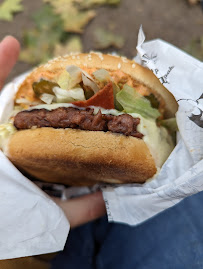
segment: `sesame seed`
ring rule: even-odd
[[[104,59],[103,54],[100,52],[90,52],[96,54],[100,59],[102,62]]]
[[[136,66],[136,64],[132,64],[132,68],[135,68]]]
[[[108,53],[108,55],[118,58],[119,58],[121,57],[116,54]]]
[[[75,55],[72,55],[72,59],[75,59]]]
[[[126,57],[121,57],[122,61],[125,63],[129,62],[128,61]]]
[[[78,54],[78,52],[72,52],[68,54],[71,55],[69,56],[76,55]]]
[[[78,54],[77,59],[80,59],[80,56]]]
[[[122,68],[121,67],[121,63],[118,64],[118,69]]]

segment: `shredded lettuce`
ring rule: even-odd
[[[54,95],[45,93],[41,95],[40,98],[43,102],[47,104],[51,104],[53,101],[55,97]]]
[[[56,80],[58,85],[59,85],[59,87],[66,90],[70,88],[71,75],[70,77],[70,75],[65,69],[59,76]]]
[[[54,87],[53,90],[56,97],[56,102],[59,103],[65,103],[83,100],[85,100],[85,97],[84,92],[82,88],[74,88],[70,90],[66,90],[62,89],[59,87]]]
[[[118,102],[116,97],[118,92],[120,91],[120,90],[119,86],[115,83],[113,83],[113,89],[114,99],[114,103],[115,109],[119,110],[117,111],[122,111],[123,109],[123,108],[119,102]]]
[[[108,71],[104,69],[98,69],[100,70],[95,70],[97,71],[93,72],[93,74],[96,80],[100,81],[101,82],[107,82],[111,80],[111,77]]]
[[[125,84],[123,88],[120,92],[117,93],[116,98],[116,99],[124,109],[125,112],[130,113],[137,113],[141,115],[146,118],[151,118],[155,119],[159,117],[160,115],[159,111],[157,109],[153,108],[152,107],[150,101],[148,100],[139,93],[133,88]]]
[[[71,66],[67,66],[66,71],[69,73],[70,77],[69,85],[69,89],[71,89],[81,82],[82,80],[82,72],[80,68],[74,65],[69,65]]]
[[[86,87],[90,87],[88,88],[92,89],[92,91],[96,94],[99,90],[99,88],[95,82],[90,79],[85,75],[84,74],[83,72],[82,74],[82,79],[83,83]]]

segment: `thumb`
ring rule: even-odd
[[[11,70],[15,64],[17,60],[19,53],[20,49],[20,45],[18,41],[13,37],[11,36],[6,36],[0,43],[0,90],[3,86],[4,82]]]
[[[95,192],[97,193],[90,194],[76,198],[70,199],[72,200],[63,201],[57,198],[54,198],[54,201],[61,207],[64,212],[70,223],[71,228],[81,225],[105,215],[106,211],[105,205],[102,194],[101,192]]]

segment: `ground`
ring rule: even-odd
[[[142,23],[147,40],[159,38],[169,42],[180,48],[184,48],[186,46],[194,39],[198,38],[203,35],[203,15],[200,5],[190,6],[186,0],[158,0],[154,1],[148,0],[121,0],[121,4],[117,7],[102,7],[97,9],[97,17],[90,22],[86,28],[82,37],[84,47],[84,51],[94,50],[92,33],[96,26],[101,26],[108,29],[110,24],[112,31],[123,36],[125,40],[125,44],[119,52],[128,57],[132,57],[136,55],[137,34],[140,26]],[[13,35],[21,41],[24,30],[32,27],[33,23],[31,17],[32,14],[40,8],[42,4],[42,0],[29,1],[24,0],[23,3],[25,6],[25,12],[15,15],[13,22],[4,22],[0,21],[0,40],[6,35]],[[9,79],[31,68],[31,65],[22,62],[18,62]]]

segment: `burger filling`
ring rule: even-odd
[[[158,161],[158,167],[162,164],[173,149],[173,145],[170,134],[174,129],[175,123],[174,119],[164,120],[164,101],[156,95],[146,86],[141,84],[120,70],[88,69],[71,65],[58,75],[50,74],[40,75],[32,85],[32,89],[22,88],[16,95],[15,104],[16,110],[11,117],[9,122],[13,127],[11,135],[17,130],[46,127],[59,128],[69,128],[93,131],[99,131],[117,133],[127,136],[132,136],[144,140],[148,145],[153,155]],[[0,146],[8,135],[10,126],[3,124],[0,129]],[[154,155],[158,151],[161,156],[159,161],[159,156]],[[164,149],[163,155],[160,151]],[[156,150],[158,146],[161,150]]]
[[[94,115],[94,110],[89,108],[92,106],[107,109],[115,109],[121,112],[128,113],[132,112],[137,113],[145,117],[156,119],[162,114],[158,111],[159,103],[156,98],[156,105],[150,101],[151,95],[143,96],[128,84],[132,83],[126,75],[120,71],[116,73],[111,73],[104,69],[96,70],[90,74],[76,66],[71,65],[66,68],[60,75],[49,81],[42,78],[32,84],[35,97],[39,99],[41,103],[51,104],[64,103],[70,103],[77,107],[73,108],[59,108],[52,111],[48,111],[43,108],[39,110],[34,109],[30,111],[25,111],[18,113],[14,120],[14,126],[18,129],[29,129],[35,127],[72,128],[93,131],[108,131],[134,137],[142,138],[144,135],[137,131],[137,126],[140,122],[140,118],[134,118],[130,115],[126,114],[117,116],[109,115],[102,115],[101,111]],[[22,103],[22,98],[18,98],[15,103]],[[86,108],[82,110],[78,108]],[[25,106],[27,105],[25,101]]]

